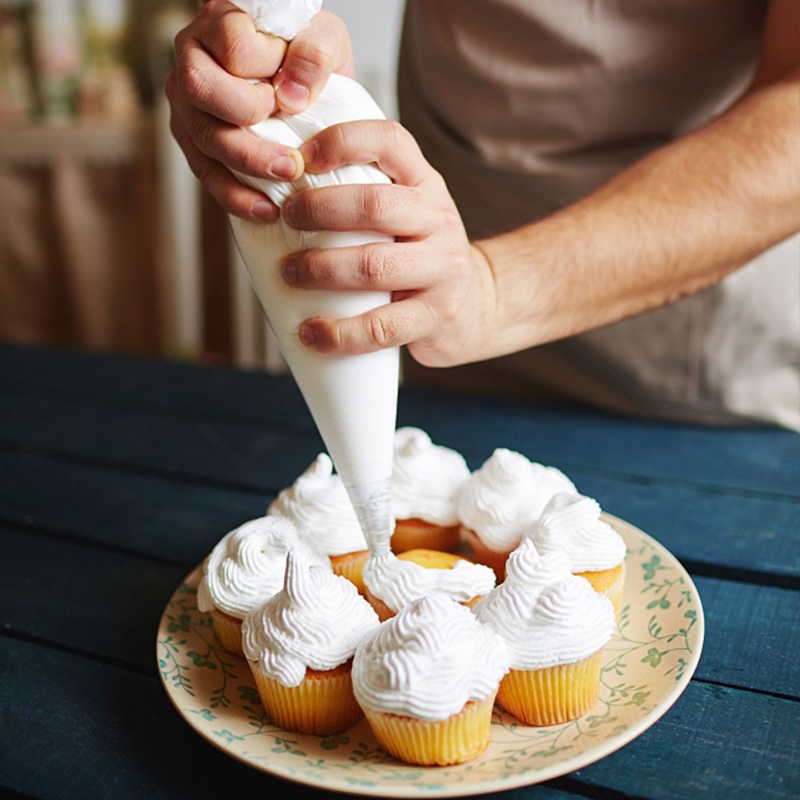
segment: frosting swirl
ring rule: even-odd
[[[486,547],[497,552],[508,552],[518,545],[526,530],[537,519],[552,496],[561,491],[575,491],[574,485],[566,475],[556,468],[529,461],[524,455],[504,448],[497,448],[478,470],[473,473],[462,489],[458,504],[458,516],[465,527],[475,532]]]
[[[563,557],[563,553],[552,553],[541,557],[541,563],[549,562],[547,569],[552,570],[553,581],[542,586],[534,581],[508,579],[475,606],[474,613],[479,620],[503,636],[509,649],[511,668],[524,670],[539,669],[576,662],[597,652],[609,641],[616,624],[613,607],[609,599],[595,592],[587,580],[570,574],[564,575],[563,570],[569,566],[565,560],[556,566],[554,559]]]
[[[280,590],[283,584],[287,551],[292,547],[299,547],[316,563],[330,569],[330,562],[311,552],[308,547],[299,541],[296,527],[289,519],[276,515],[249,520],[225,535],[215,546],[205,561],[197,595],[198,608],[205,613],[215,608],[241,620],[247,612]]]
[[[622,563],[626,554],[626,547],[623,539],[610,525],[601,519],[601,509],[596,500],[579,494],[571,493],[558,493],[551,499],[540,518],[527,533],[541,553],[562,550],[571,558],[573,572],[608,570]]]
[[[479,617],[496,617],[502,619],[508,616],[524,615],[546,586],[571,575],[571,564],[566,554],[558,550],[541,556],[531,539],[524,538],[506,561],[506,580],[494,589],[477,603],[474,610]]]
[[[353,687],[356,698],[361,705],[378,711],[429,720],[441,720],[459,712],[469,701],[482,699],[497,691],[500,680],[508,670],[508,654],[503,639],[487,626],[481,625],[469,609],[440,594],[434,594],[418,599],[381,625],[358,645],[353,664]]]
[[[463,456],[455,450],[433,443],[429,435],[419,428],[403,427],[395,431],[394,462],[392,480],[392,499],[394,516],[398,519],[418,518],[430,523],[446,527],[458,525],[457,504],[459,492],[470,476],[470,470]]]
[[[385,603],[392,611],[397,612],[416,599],[436,592],[459,602],[465,602],[477,596],[486,594],[494,587],[496,579],[494,571],[485,565],[473,563],[465,559],[456,561],[451,569],[429,568],[397,557],[392,552],[370,553],[363,568],[363,580],[370,592]]]
[[[292,520],[297,527],[299,536],[311,547],[328,556],[336,556],[368,549],[365,537],[345,486],[339,475],[334,473],[332,459],[325,453],[320,453],[293,485],[282,490],[268,508],[268,514],[279,514]]]
[[[378,616],[349,580],[315,564],[299,550],[292,550],[287,557],[284,588],[245,617],[242,629],[244,653],[249,660],[257,662],[264,672],[285,686],[298,686],[304,678],[307,668],[330,671],[352,657],[360,640],[379,624]]]

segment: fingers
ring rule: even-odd
[[[412,135],[399,123],[391,120],[375,121],[357,121],[331,126],[310,138],[300,149],[304,159],[306,172],[323,173],[339,168],[347,164],[374,164],[396,183],[413,186],[431,178],[436,173],[425,159]]]
[[[421,332],[430,331],[436,323],[435,316],[423,302],[410,303],[390,303],[377,311],[343,320],[312,318],[304,322],[299,333],[301,341],[320,353],[339,354],[361,354],[386,348],[402,346],[419,338]]]
[[[273,79],[278,108],[291,114],[302,112],[317,97],[326,84],[330,74],[334,72],[352,77],[355,72],[352,47],[347,29],[342,20],[329,12],[321,11],[313,18],[309,27],[299,33],[290,43],[281,67]]]
[[[213,116],[236,125],[247,126],[259,122],[269,116],[276,108],[273,86],[263,81],[253,82],[249,79],[268,78],[275,74],[286,51],[286,42],[257,32],[251,18],[237,9],[225,0],[212,0],[203,7],[194,22],[177,35],[175,42],[176,60],[174,71],[177,87],[191,105]]]

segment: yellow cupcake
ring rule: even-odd
[[[441,721],[431,721],[375,711],[366,707],[364,713],[381,747],[398,760],[413,764],[441,766],[460,764],[474,759],[486,749],[491,741],[491,723],[494,701],[494,694],[480,700],[467,703],[460,711]]]
[[[463,763],[480,755],[491,741],[492,710],[500,679],[508,669],[508,655],[503,639],[487,626],[482,626],[466,607],[439,593],[415,600],[365,638],[356,649],[353,671],[354,693],[381,747],[397,759],[411,764],[440,766]]]
[[[396,520],[394,531],[391,540],[391,546],[394,553],[400,554],[409,550],[422,548],[447,552],[456,552],[460,542],[460,529],[458,524],[450,526],[443,526],[432,523],[419,518]]]
[[[524,539],[508,559],[508,577],[475,607],[476,617],[503,637],[507,644],[511,660],[509,673],[502,678],[496,701],[498,705],[527,724],[538,726],[558,724],[584,715],[596,704],[599,693],[602,650],[615,629],[614,611],[609,599],[597,593],[585,579],[571,574],[569,557],[560,550],[541,555],[530,539]]]
[[[242,644],[242,619],[234,617],[218,609],[213,608],[211,612],[212,623],[215,635],[220,645],[227,650],[240,656],[244,656]]]
[[[408,550],[421,548],[455,553],[459,543],[459,526],[457,512],[458,497],[463,486],[470,477],[470,470],[464,457],[453,449],[434,443],[424,430],[413,427],[401,427],[395,432],[392,483],[392,506],[396,521],[390,547],[397,554]]]
[[[215,546],[204,562],[202,575],[197,594],[198,610],[210,613],[214,632],[220,645],[231,652],[243,655],[241,636],[243,618],[251,610],[279,591],[283,584],[289,547],[302,549],[314,563],[331,569],[327,557],[316,554],[300,541],[297,529],[291,521],[278,515],[269,515],[248,521],[226,534]]]
[[[359,640],[379,625],[377,614],[349,581],[305,560],[300,552],[289,551],[283,589],[245,617],[242,628],[243,649],[268,717],[275,724],[287,730],[300,733],[329,734],[350,726],[362,717],[362,712],[354,698],[352,686],[352,658]]]
[[[533,726],[548,726],[563,723],[583,716],[596,704],[599,696],[601,661],[601,651],[573,663],[533,670],[512,669],[503,679],[497,695],[497,704],[522,721]]]
[[[626,547],[623,539],[602,516],[601,508],[594,499],[575,493],[559,493],[551,499],[540,518],[527,534],[534,542],[540,553],[562,550],[571,560],[573,573],[588,580],[595,590],[612,601],[617,619],[621,611],[624,587]]]
[[[473,564],[470,560],[453,553],[422,548],[405,551],[396,556],[396,561],[414,564],[429,570],[451,571],[460,563]],[[382,623],[396,614],[395,610],[365,585],[363,593],[365,597],[376,611]],[[459,601],[470,607],[474,606],[483,594],[475,594],[468,597],[463,597]],[[416,593],[417,597],[437,589],[435,579],[426,587],[420,587]],[[486,581],[484,575],[484,583],[488,590],[492,587]]]
[[[352,688],[352,658],[343,664],[330,670],[315,670],[308,667],[302,682],[296,686],[285,686],[278,680],[272,677],[253,660],[250,665],[259,695],[274,724],[289,731],[308,734],[325,735],[348,728],[362,718],[363,712],[355,700]]]
[[[475,561],[488,565],[494,570],[498,582],[504,580],[506,559],[540,516],[546,505],[557,492],[576,492],[573,482],[559,469],[531,461],[523,454],[504,448],[496,448],[488,459],[471,476],[460,492],[457,510],[462,536],[470,546]]]
[[[365,588],[363,578],[363,569],[368,556],[368,549],[337,555],[328,556],[334,573],[347,579],[356,586],[357,590],[364,595]]]
[[[334,472],[333,463],[328,453],[320,453],[303,473],[290,486],[283,489],[269,506],[268,514],[279,514],[291,520],[297,528],[299,538],[315,551],[328,558],[333,572],[350,580],[359,590],[363,592],[363,568],[368,554],[366,541],[351,501],[341,477]]]

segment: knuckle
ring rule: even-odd
[[[360,195],[360,203],[365,220],[369,224],[374,224],[383,221],[387,216],[391,208],[392,203],[388,192],[382,191],[383,187],[375,186],[363,186]]]
[[[387,274],[387,261],[384,249],[374,246],[366,245],[360,249],[358,270],[363,282],[367,285],[371,285],[381,283]]]
[[[211,86],[206,72],[198,67],[188,58],[177,58],[175,66],[175,76],[178,86],[189,98],[197,103],[203,103],[211,92]]]
[[[369,315],[367,322],[369,338],[374,344],[381,348],[393,345],[396,341],[397,332],[391,321],[377,314]]]
[[[291,65],[292,71],[299,76],[315,75],[320,72],[332,71],[334,64],[334,53],[326,40],[310,39],[297,40],[290,49]]]
[[[241,75],[245,74],[246,66],[250,49],[248,41],[239,37],[226,39],[222,44],[215,56],[220,64],[230,73],[234,75]]]

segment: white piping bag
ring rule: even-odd
[[[230,216],[234,237],[251,281],[288,366],[301,391],[334,464],[345,485],[372,554],[388,552],[391,533],[391,479],[399,372],[399,348],[393,348],[356,356],[334,356],[313,352],[300,342],[298,332],[303,320],[315,316],[345,318],[355,316],[391,301],[389,292],[347,292],[293,289],[285,284],[281,276],[282,261],[289,253],[311,248],[355,246],[393,239],[373,232],[305,232],[292,229],[281,220],[273,224],[260,224]],[[354,80],[333,74],[320,96],[305,112],[295,115],[277,114],[249,129],[256,137],[297,148],[314,133],[336,123],[362,119],[384,119],[384,114],[366,90]],[[236,1],[236,5],[253,16],[259,30],[289,39],[306,26],[322,5],[321,0],[270,0]],[[280,208],[290,195],[305,188],[352,183],[389,183],[389,179],[373,165],[352,165],[321,175],[305,175],[294,183],[256,179],[242,174],[239,179],[267,194]]]

